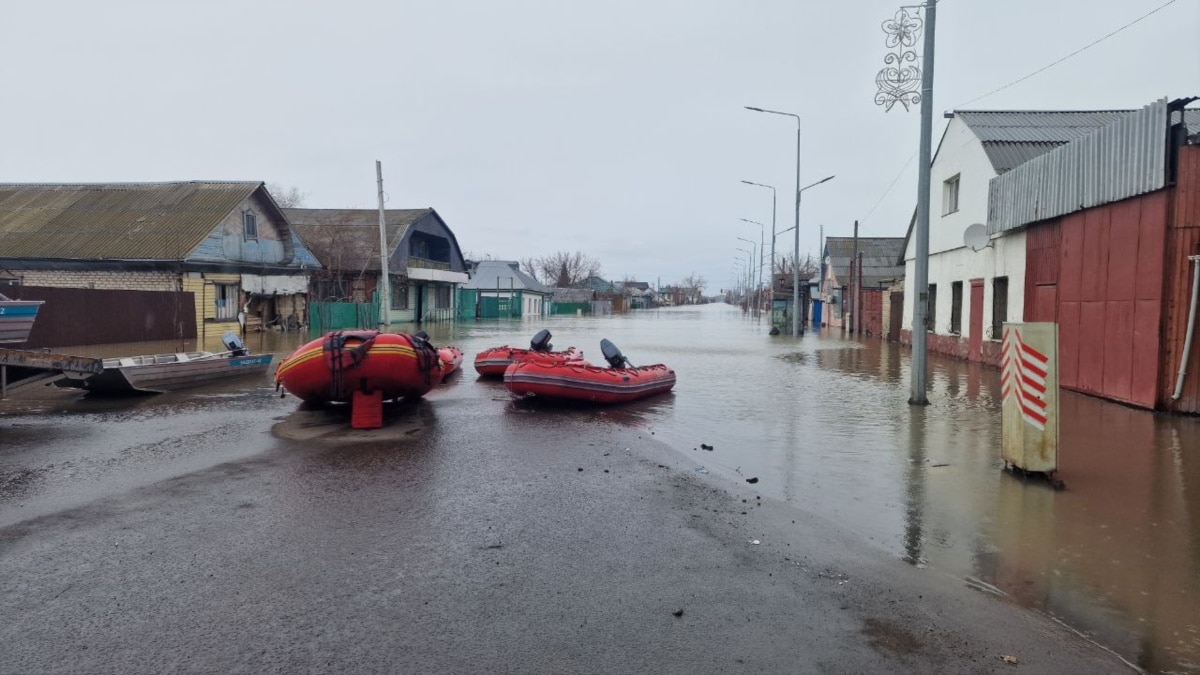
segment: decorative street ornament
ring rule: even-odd
[[[910,105],[918,105],[921,101],[921,70],[916,64],[918,58],[914,47],[920,35],[923,24],[922,19],[903,8],[898,10],[894,18],[884,21],[881,26],[887,36],[886,47],[897,50],[889,53],[885,56],[885,67],[878,72],[876,79],[878,90],[874,102],[885,107],[885,112],[890,111],[896,103],[900,103],[908,112]]]

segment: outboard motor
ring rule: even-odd
[[[537,352],[548,352],[552,351],[552,346],[550,342],[551,334],[548,330],[542,329],[531,339],[531,350]]]
[[[222,337],[222,341],[227,350],[235,357],[245,356],[250,353],[240,338],[232,332],[225,332]]]
[[[421,347],[430,349],[434,349],[429,340],[429,336],[423,329],[415,333],[410,335],[410,337],[414,347]]]
[[[607,339],[601,339],[600,346],[602,355],[612,368],[617,369],[622,369],[631,365],[629,361],[615,345]]]

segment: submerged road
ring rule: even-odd
[[[322,672],[389,673],[1007,672],[1015,666],[1024,673],[1131,673],[1119,658],[1045,616],[1003,601],[945,572],[908,565],[828,519],[726,473],[700,470],[699,452],[664,443],[655,418],[630,408],[593,411],[516,407],[498,384],[477,380],[469,370],[416,405],[393,406],[383,432],[345,433],[258,382],[132,401],[85,402],[54,392],[0,406],[0,673]]]

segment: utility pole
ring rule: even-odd
[[[858,269],[859,261],[858,244],[859,222],[855,219],[853,233],[853,249],[851,269],[850,291],[851,301],[850,306],[852,311],[849,317],[847,317],[851,320],[843,322],[850,324],[846,327],[850,333],[855,333],[859,311],[857,288]]]
[[[380,330],[386,331],[390,325],[390,280],[388,262],[388,253],[385,208],[381,162],[376,160],[379,221],[380,258],[381,271],[380,282],[377,288],[380,302],[379,319]]]
[[[899,9],[893,19],[883,22],[881,29],[888,35],[887,44],[896,51],[885,56],[885,67],[876,75],[877,93],[874,101],[889,111],[899,102],[907,111],[912,103],[919,102],[921,112],[917,211],[914,242],[915,262],[911,289],[906,291],[914,298],[912,333],[912,365],[910,405],[927,405],[927,325],[930,183],[936,12],[937,0],[925,0],[924,12],[923,57],[919,67],[907,64],[917,61],[913,48],[922,29],[922,19],[908,13],[909,6]],[[919,90],[917,83],[918,73],[920,77]]]
[[[911,393],[909,403],[913,405],[927,405],[927,325],[930,185],[931,157],[932,115],[935,45],[936,0],[927,0],[926,4],[921,87],[921,114],[917,219],[916,226],[914,288],[917,294],[914,299]]]

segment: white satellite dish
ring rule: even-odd
[[[975,223],[966,228],[964,235],[964,244],[973,251],[977,252],[991,246],[991,241],[985,225],[981,223]]]

